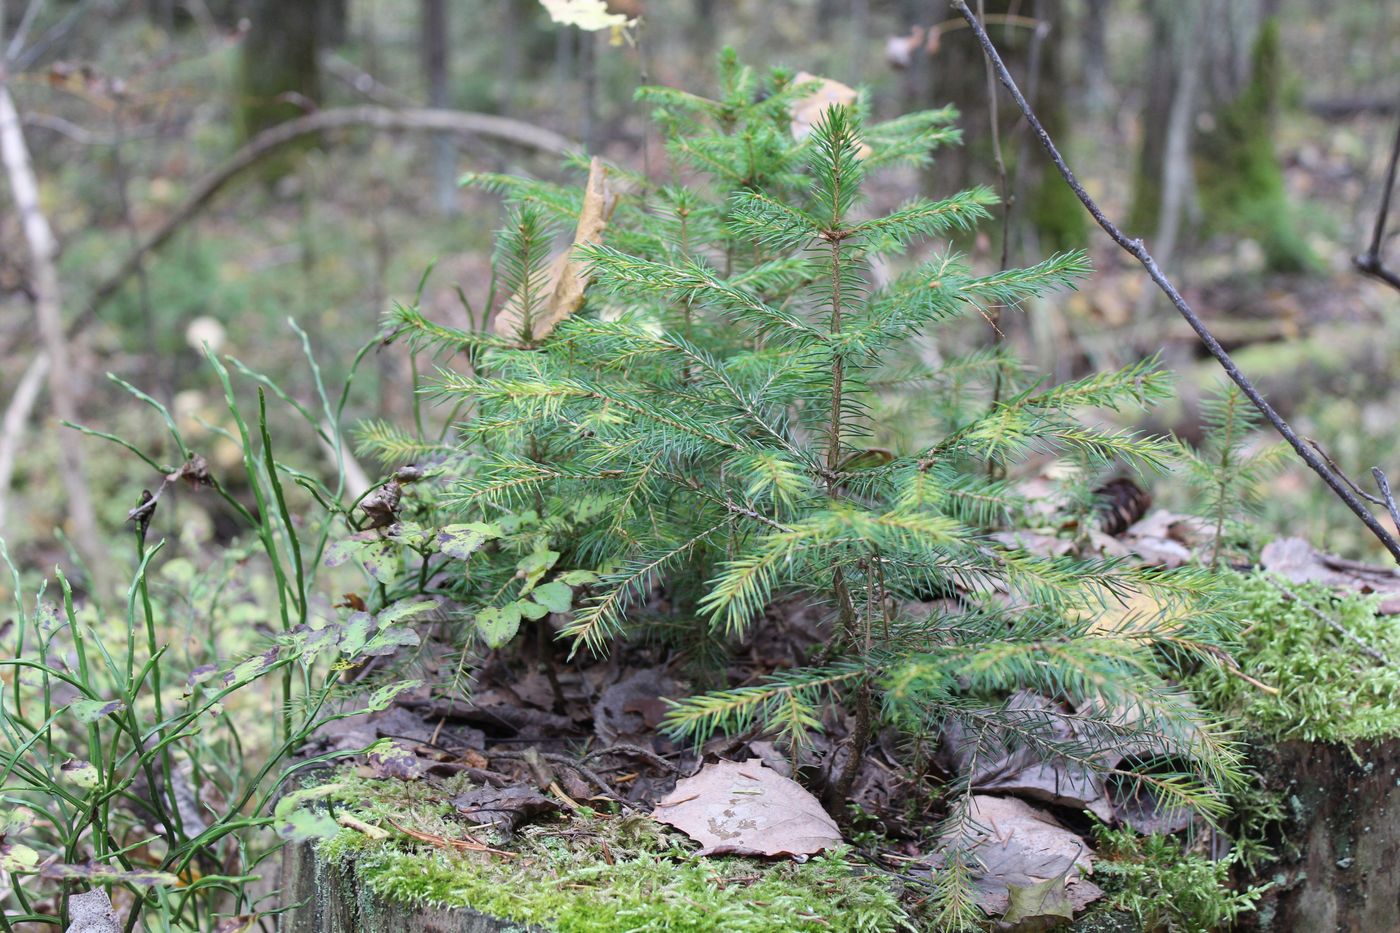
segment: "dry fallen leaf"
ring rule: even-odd
[[[795,139],[802,140],[808,136],[827,110],[834,106],[853,106],[858,98],[858,91],[840,82],[803,71],[794,76],[794,83],[799,85],[811,82],[821,82],[813,92],[795,102],[792,108],[791,130]],[[873,150],[862,142],[857,152],[857,157],[863,159],[870,155]]]
[[[701,856],[726,854],[770,856],[812,855],[842,844],[839,828],[812,794],[793,781],[778,774],[756,758],[744,763],[722,761],[704,766],[696,775],[678,782],[673,792],[657,804],[652,817],[676,828],[702,844]]]
[[[1259,558],[1262,568],[1295,583],[1317,583],[1336,588],[1367,594],[1377,593],[1383,596],[1377,610],[1381,615],[1400,614],[1400,573],[1393,568],[1366,564],[1318,552],[1304,538],[1279,538],[1265,546]]]
[[[607,168],[597,156],[591,162],[582,205],[572,247],[554,258],[547,266],[537,271],[531,292],[549,295],[541,307],[526,310],[519,295],[512,295],[502,307],[492,326],[496,334],[507,339],[537,341],[547,336],[559,323],[573,314],[582,305],[584,292],[591,281],[586,262],[573,255],[574,249],[583,244],[600,242],[615,203],[607,181]],[[525,334],[525,313],[531,311],[529,334]]]
[[[65,933],[120,933],[122,928],[105,889],[95,887],[93,890],[73,895],[69,898],[69,914],[71,922]]]
[[[989,916],[1003,917],[1012,910],[1014,897],[1019,917],[1026,918],[1036,911],[1064,916],[1065,900],[1072,911],[1078,911],[1102,896],[1102,891],[1085,877],[1092,872],[1092,853],[1077,835],[1059,824],[1050,815],[1017,799],[975,795],[969,800],[971,824],[961,837],[951,843],[974,856],[974,881],[979,891],[978,904]],[[1051,896],[1049,888],[1059,886],[1066,898]]]
[[[1046,757],[1034,749],[1017,745],[1009,729],[1006,735],[971,730],[954,718],[943,729],[940,762],[955,774],[963,774],[975,764],[970,785],[974,791],[1012,794],[1077,810],[1088,810],[1107,823],[1114,819],[1114,811],[1102,776],[1081,765],[1065,759]],[[1019,691],[1008,700],[1004,714],[1013,723],[1021,721],[1026,728],[1035,728],[1039,720],[1053,723],[1047,737],[1066,743],[1079,741],[1073,717],[1058,704],[1028,691]]]

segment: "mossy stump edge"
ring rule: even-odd
[[[278,929],[283,933],[545,933],[540,928],[505,920],[462,907],[441,908],[428,905],[400,904],[378,897],[360,879],[353,864],[332,863],[319,856],[314,843],[303,842],[288,845],[283,849],[281,875],[284,903],[294,905],[282,915]]]
[[[1242,918],[1241,928],[1260,932],[1315,931],[1322,933],[1371,933],[1400,930],[1400,737],[1348,744],[1289,740],[1273,746],[1259,745],[1253,750],[1268,790],[1281,795],[1287,812],[1279,847],[1281,858],[1261,874],[1274,885],[1264,894],[1257,911]]]

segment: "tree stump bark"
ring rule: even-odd
[[[318,857],[311,842],[285,846],[282,856],[281,877],[284,904],[293,905],[280,917],[280,933],[545,933],[540,928],[504,920],[465,908],[440,908],[391,903],[377,897],[359,879],[353,867],[332,866]]]
[[[1400,738],[1356,744],[1353,749],[1334,743],[1286,742],[1271,748],[1261,746],[1254,751],[1268,790],[1283,794],[1287,816],[1276,848],[1283,856],[1265,875],[1275,885],[1262,898],[1257,912],[1244,918],[1242,928],[1280,933],[1288,931],[1378,933],[1400,930]]]

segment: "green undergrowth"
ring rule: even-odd
[[[376,840],[350,828],[319,844],[318,854],[327,864],[349,871],[379,899],[413,907],[467,907],[486,914],[563,933],[621,933],[628,930],[785,932],[790,931],[888,931],[914,929],[888,881],[844,851],[805,861],[697,857],[690,843],[644,816],[611,816],[585,808],[523,827],[509,842],[495,841],[515,857],[475,851],[458,851],[395,831],[395,826],[446,839],[460,839],[468,827],[456,819],[448,798],[469,788],[468,784],[381,781],[345,776],[331,802],[338,812],[352,811],[356,818],[391,831],[389,839]],[[475,837],[490,843],[490,834],[470,826]]]
[[[1113,830],[1101,824],[1094,826],[1096,848],[1099,857],[1095,864],[1094,880],[1105,890],[1107,903],[1112,909],[1131,915],[1142,931],[1178,931],[1194,933],[1228,928],[1243,914],[1251,912],[1264,888],[1253,886],[1241,892],[1230,888],[1230,868],[1239,860],[1236,854],[1214,861],[1201,852],[1183,851],[1180,839],[1158,834],[1140,836],[1131,829]]]
[[[1367,647],[1390,659],[1400,658],[1400,629],[1393,617],[1376,615],[1379,596],[1341,595],[1322,585],[1288,583],[1268,574],[1237,576],[1242,637],[1235,655],[1242,673],[1278,691],[1273,694],[1219,668],[1204,668],[1191,678],[1193,691],[1208,706],[1230,720],[1241,722],[1250,734],[1272,740],[1294,739],[1348,743],[1400,735],[1400,671],[1367,652]]]

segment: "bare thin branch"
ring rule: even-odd
[[[1381,252],[1397,171],[1397,162],[1400,162],[1400,123],[1397,123],[1397,129],[1389,160],[1381,197],[1381,201],[1368,250],[1354,259],[1354,264],[1359,271],[1386,283],[1400,291],[1400,274],[1386,268],[1381,258]]]
[[[94,289],[85,307],[68,323],[67,334],[70,338],[94,320],[102,306],[113,297],[137,271],[146,255],[163,247],[185,224],[200,213],[232,181],[250,167],[304,136],[334,129],[365,127],[383,131],[433,131],[469,137],[481,136],[551,153],[561,153],[577,148],[575,141],[543,128],[517,120],[492,115],[430,108],[395,109],[372,106],[325,109],[282,123],[258,134],[224,163],[206,175],[194,187],[190,195],[167,219],[142,239],[113,272]]]
[[[1300,457],[1365,525],[1396,561],[1400,564],[1400,541],[1378,519],[1316,452],[1305,443],[1288,423],[1260,393],[1162,271],[1142,240],[1130,238],[1108,217],[1084,189],[1021,92],[982,25],[964,0],[953,0],[953,5],[968,22],[999,77],[1061,175],[1100,227],[1124,250],[1138,260],[1154,283],[1165,295],[1231,379]]]

